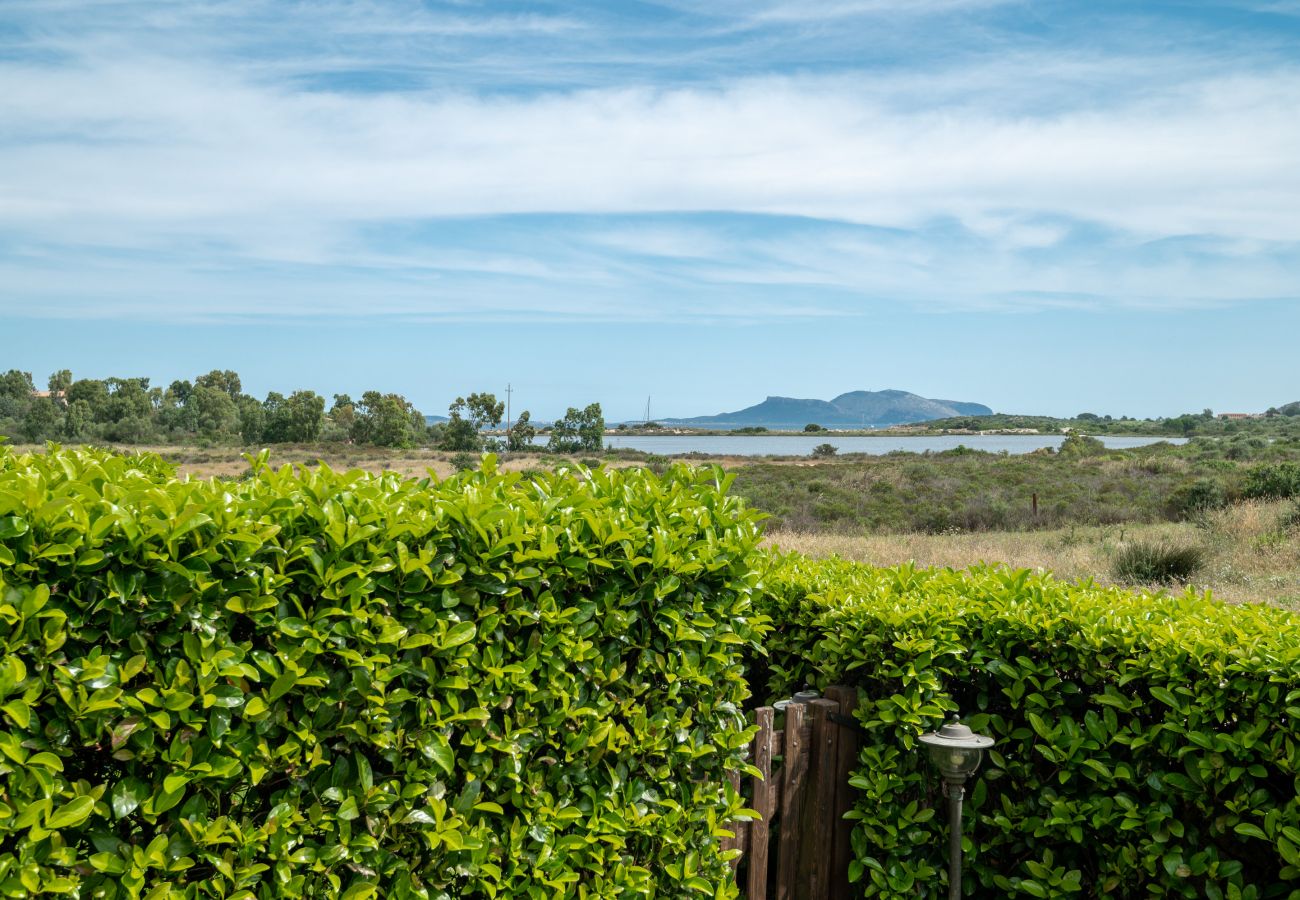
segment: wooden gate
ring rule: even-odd
[[[791,703],[782,714],[767,706],[754,711],[758,730],[751,747],[750,759],[763,777],[752,777],[742,787],[739,774],[733,775],[733,783],[761,818],[733,824],[735,836],[724,840],[724,849],[741,849],[741,856],[733,863],[740,885],[749,900],[845,900],[852,896],[847,874],[852,854],[850,842],[851,823],[842,818],[854,805],[848,779],[857,760],[859,742],[852,714],[856,704],[856,690],[835,685],[821,698],[804,703]],[[775,726],[778,715],[783,719],[780,729]]]

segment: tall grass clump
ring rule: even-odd
[[[1204,567],[1206,551],[1198,545],[1166,542],[1133,541],[1119,549],[1112,565],[1112,573],[1116,579],[1129,584],[1169,584],[1186,582]]]

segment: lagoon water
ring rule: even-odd
[[[897,451],[916,452],[952,450],[959,446],[995,453],[1024,454],[1047,447],[1058,448],[1064,439],[1059,435],[941,435],[909,436],[848,436],[822,433],[805,435],[728,435],[694,436],[689,435],[627,436],[608,435],[604,438],[606,447],[635,449],[664,456],[674,456],[695,452],[729,456],[810,455],[814,447],[828,442],[840,453],[858,453],[882,455]],[[1148,445],[1164,440],[1174,444],[1186,443],[1184,438],[1137,437],[1133,436],[1100,436],[1106,447],[1119,449]]]

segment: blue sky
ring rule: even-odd
[[[239,369],[247,390],[400,391],[431,414],[468,390],[505,390],[541,419],[596,399],[611,419],[639,417],[649,394],[659,415],[704,415],[748,405],[769,394],[828,398],[845,390],[893,387],[1020,412],[1161,415],[1202,408],[1253,411],[1300,397],[1300,2],[1001,2],[997,0],[743,0],[561,3],[231,0],[4,0],[0,19],[0,368],[150,376],[162,383],[217,367]]]

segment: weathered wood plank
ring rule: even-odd
[[[839,722],[835,771],[834,833],[829,900],[849,900],[855,895],[848,879],[849,865],[853,858],[851,840],[852,822],[844,820],[844,815],[853,809],[856,790],[848,782],[857,763],[861,739],[855,726]],[[825,691],[827,698],[838,702],[840,716],[851,720],[858,703],[857,689],[845,686],[832,686]]]
[[[808,704],[812,727],[812,738],[807,748],[808,766],[805,793],[800,820],[798,844],[800,849],[796,871],[802,897],[822,899],[828,896],[834,836],[834,813],[836,784],[838,727],[830,716],[840,708],[834,700],[820,698]]]
[[[800,888],[796,867],[799,849],[799,828],[804,785],[808,769],[808,760],[805,754],[805,707],[800,704],[790,704],[785,711],[782,784],[777,862],[778,867],[777,900],[801,900],[810,896]]]
[[[768,883],[770,826],[775,810],[776,785],[772,776],[772,760],[774,739],[773,724],[774,712],[771,707],[761,707],[754,712],[758,731],[753,742],[753,763],[762,775],[752,779],[752,807],[761,817],[750,823],[750,842],[747,855],[746,900],[766,900]]]

